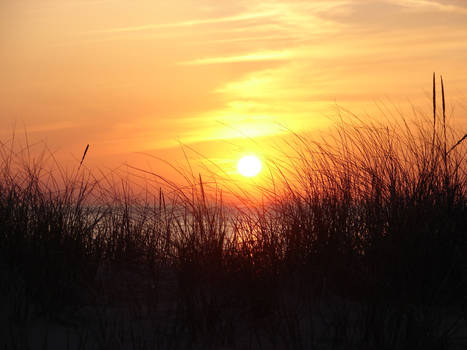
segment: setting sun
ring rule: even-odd
[[[242,157],[238,162],[237,165],[237,169],[240,174],[246,177],[251,177],[255,176],[261,171],[262,165],[260,160],[257,156],[251,155],[250,155]]]

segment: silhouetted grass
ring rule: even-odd
[[[432,349],[459,349],[467,343],[467,234],[465,140],[448,126],[442,85],[442,104],[438,112],[435,94],[433,116],[371,122],[343,112],[332,134],[320,141],[296,135],[281,146],[283,157],[268,163],[275,187],[263,188],[263,205],[235,207],[223,201],[222,182],[206,181],[187,170],[183,187],[153,173],[155,179],[165,182],[165,191],[145,191],[145,198],[133,192],[135,187],[127,180],[110,175],[98,181],[84,166],[87,147],[76,170],[68,173],[45,152],[33,158],[32,145],[20,150],[12,142],[2,144],[0,152],[0,217],[1,329],[4,348],[135,349]]]

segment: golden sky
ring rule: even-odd
[[[238,0],[175,0],[169,1],[137,0],[2,0],[0,4],[0,139],[9,138],[13,129],[20,133],[26,128],[30,140],[46,140],[50,147],[71,158],[79,159],[86,144],[91,144],[88,156],[89,165],[136,160],[135,152],[149,152],[172,160],[180,143],[191,146],[209,159],[227,164],[239,154],[254,150],[256,141],[286,132],[323,128],[329,123],[328,116],[335,114],[336,104],[354,112],[377,117],[378,107],[390,105],[404,109],[414,104],[429,109],[432,72],[442,74],[445,80],[449,105],[458,120],[467,121],[467,0],[328,0],[324,1]]]

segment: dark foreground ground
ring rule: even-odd
[[[103,274],[93,290],[75,290],[74,300],[47,300],[48,305],[36,302],[22,279],[3,274],[1,279],[9,284],[2,285],[1,334],[2,347],[6,349],[465,349],[467,341],[466,305],[455,301],[442,304],[426,304],[419,300],[408,301],[387,299],[376,295],[359,298],[350,297],[345,289],[340,293],[321,290],[319,295],[291,276],[276,281],[252,280],[242,286],[229,286],[233,281],[182,281],[173,268],[161,268],[155,281],[142,268],[135,268],[133,272],[120,270],[113,272],[109,270]],[[184,287],[178,283],[188,283]]]

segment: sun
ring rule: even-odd
[[[261,171],[262,165],[260,159],[256,156],[252,155],[248,155],[243,157],[238,161],[237,165],[237,169],[240,174],[246,177],[251,177],[255,176]]]

